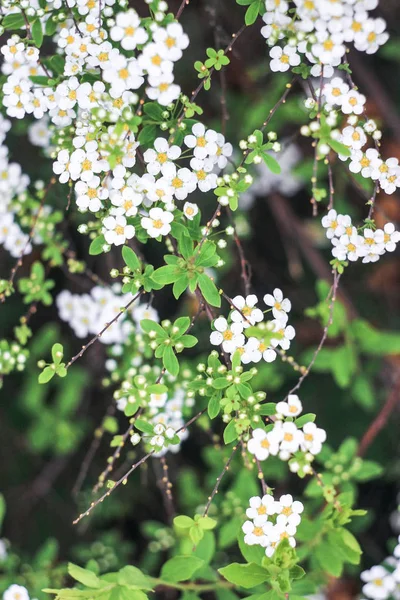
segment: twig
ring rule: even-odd
[[[98,449],[100,445],[102,439],[105,432],[104,425],[104,421],[108,416],[112,416],[115,412],[115,406],[113,403],[108,409],[105,416],[103,417],[102,422],[99,427],[95,430],[93,439],[88,451],[83,460],[81,466],[78,476],[72,490],[72,494],[76,497],[79,492],[86,477],[91,464]]]
[[[102,330],[91,339],[87,344],[83,346],[81,350],[73,357],[70,360],[66,365],[66,370],[87,351],[86,350],[102,336],[113,324],[119,320],[119,319],[130,307],[144,292],[140,291],[131,299],[113,319],[104,326]]]
[[[299,379],[297,383],[288,393],[285,399],[286,400],[290,394],[292,394],[300,388],[303,382],[310,372],[316,360],[319,353],[323,347],[325,343],[328,333],[329,328],[332,324],[333,320],[333,315],[339,281],[341,276],[335,269],[333,275],[333,283],[330,292],[331,302],[330,300],[329,314],[328,321],[324,328],[322,336],[317,348],[314,353],[312,358],[309,364]]]
[[[395,384],[381,409],[364,434],[362,438],[357,452],[358,456],[363,456],[376,437],[385,426],[391,414],[400,402],[400,374],[397,373]]]
[[[203,517],[207,517],[213,499],[218,492],[219,486],[223,477],[228,470],[231,462],[236,452],[239,447],[239,444],[236,444],[233,449],[229,457],[216,481],[216,483],[211,494],[208,498],[208,500],[203,513]]]
[[[89,515],[95,507],[96,507],[101,503],[118,487],[122,484],[126,484],[129,477],[137,468],[143,464],[155,453],[155,449],[153,449],[145,455],[126,472],[118,481],[114,482],[113,486],[97,500],[91,503],[90,507],[83,513],[80,514],[78,518],[73,521],[74,526],[81,521],[85,517]],[[194,422],[201,416],[206,412],[207,408],[205,408],[185,423],[182,427],[175,431],[176,434],[184,431]]]

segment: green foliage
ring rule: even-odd
[[[54,281],[46,278],[45,269],[42,263],[36,261],[32,266],[30,276],[29,278],[22,278],[18,280],[18,288],[20,292],[24,297],[24,303],[29,304],[33,302],[40,302],[47,306],[53,303],[52,297],[49,292],[55,285]]]
[[[186,333],[190,327],[190,321],[189,317],[179,317],[173,324],[166,322],[160,325],[154,321],[147,319],[141,320],[141,328],[148,334],[150,339],[154,341],[155,358],[163,358],[164,367],[172,376],[177,376],[179,372],[179,363],[176,354],[181,352],[186,348],[192,348],[198,341],[196,337]]]

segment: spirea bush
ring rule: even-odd
[[[11,270],[0,282],[2,312],[17,298],[26,307],[17,317],[12,336],[0,340],[0,377],[28,373],[20,403],[32,419],[23,431],[26,442],[40,455],[69,456],[82,441],[87,452],[77,469],[74,497],[78,507],[73,527],[87,526],[109,510],[115,519],[122,501],[135,513],[129,481],[152,464],[158,469],[159,502],[167,522],[145,522],[143,560],[134,561],[118,537],[78,549],[67,567],[52,540],[40,548],[29,566],[4,539],[0,547],[4,600],[55,597],[60,600],[143,600],[148,597],[277,600],[296,600],[319,592],[344,572],[359,576],[362,550],[358,536],[369,520],[358,500],[358,486],[383,474],[381,465],[363,456],[380,428],[369,430],[360,444],[349,423],[342,425],[340,446],[331,445],[329,425],[322,427],[319,412],[311,412],[304,382],[319,386],[318,372],[329,372],[340,389],[349,389],[360,407],[375,408],[372,373],[360,371],[361,362],[400,353],[400,336],[373,327],[361,316],[351,315],[339,288],[358,263],[385,262],[400,240],[400,233],[389,217],[377,219],[379,194],[393,195],[400,186],[399,160],[382,152],[380,123],[367,114],[367,91],[355,85],[348,52],[374,54],[389,40],[384,19],[377,15],[378,0],[237,0],[243,24],[226,38],[215,23],[214,45],[198,55],[191,74],[198,84],[192,92],[181,87],[180,64],[191,42],[180,21],[190,0],[183,1],[174,15],[164,0],[147,0],[134,7],[125,0],[3,0],[1,7],[1,66],[0,243],[10,258]],[[318,302],[305,313],[322,327],[312,351],[295,346],[295,298],[266,279],[253,288],[253,266],[242,241],[252,232],[246,209],[255,196],[271,195],[275,206],[304,186],[308,176],[311,199],[307,208],[331,253],[317,287]],[[241,123],[246,135],[227,138],[226,70],[235,56],[236,43],[249,29],[265,43],[264,67],[282,88],[256,124]],[[97,370],[108,408],[99,425],[73,417],[89,380],[80,363],[102,344],[106,357]],[[385,562],[361,573],[364,597],[376,600],[398,598],[400,581],[399,544]],[[188,472],[171,473],[168,460],[182,451],[192,437],[204,451],[207,475],[201,485]],[[296,92],[295,134],[309,150],[308,164],[293,174],[300,152],[273,122]],[[43,304],[83,344],[74,355],[59,329],[35,327],[35,315]],[[362,216],[347,212],[337,192],[344,171],[362,198]],[[27,177],[18,161],[25,135],[41,159],[40,177]],[[221,122],[210,122],[197,97],[220,96]],[[99,447],[107,449],[108,457],[91,493],[86,483]],[[85,291],[59,284],[59,272],[86,284]],[[224,274],[233,260],[239,274],[225,286]],[[10,160],[7,139],[21,135],[13,149]],[[146,494],[146,479],[135,478],[141,494]],[[46,399],[49,386],[55,398],[50,409]],[[288,228],[290,237],[301,237],[301,231]]]

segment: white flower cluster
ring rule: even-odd
[[[278,345],[284,350],[289,350],[291,341],[295,336],[295,331],[293,327],[287,324],[288,320],[288,313],[291,309],[291,304],[289,300],[284,298],[281,290],[277,287],[272,294],[264,295],[264,302],[269,308],[266,312],[272,311],[274,319],[267,324],[270,338],[269,342],[247,334],[247,328],[262,323],[264,318],[264,312],[257,307],[258,299],[256,295],[252,294],[246,297],[236,296],[232,301],[233,310],[229,314],[228,319],[221,317],[216,318],[213,323],[214,330],[210,336],[211,345],[221,346],[224,351],[232,356],[237,351],[240,351],[242,364],[256,363],[261,361],[272,362],[276,359]]]
[[[396,231],[393,223],[386,223],[383,230],[379,229],[373,230],[368,227],[361,229],[361,235],[353,224],[349,215],[338,214],[333,208],[322,219],[322,225],[326,230],[326,234],[333,244],[332,255],[340,261],[350,260],[351,261],[356,261],[361,257],[363,263],[376,262],[386,252],[393,252],[396,248],[397,243],[400,241],[400,232]]]
[[[3,600],[30,600],[29,594],[27,589],[23,586],[15,584],[13,584],[3,593]]]
[[[150,422],[154,427],[154,435],[150,438],[149,443],[156,451],[153,455],[159,457],[164,455],[169,451],[173,453],[179,452],[180,448],[180,443],[164,445],[177,434],[181,443],[189,436],[187,428],[179,431],[184,425],[183,410],[185,406],[190,407],[194,405],[192,399],[186,397],[185,391],[180,387],[174,390],[171,399],[168,398],[170,392],[166,392],[157,394],[151,394],[146,413],[150,418]],[[131,444],[136,445],[141,441],[141,435],[135,432],[131,437]],[[123,398],[117,401],[117,406],[120,410],[124,410],[127,400]]]
[[[243,524],[242,529],[245,535],[244,542],[249,545],[259,545],[265,548],[265,552],[266,556],[271,557],[274,553],[277,546],[282,540],[287,539],[291,546],[295,548],[296,542],[294,537],[301,520],[301,514],[304,510],[304,506],[300,501],[294,500],[290,494],[283,495],[276,501],[272,494],[267,494],[262,497],[255,496],[250,498],[249,502],[250,506],[246,511],[246,515],[249,519]]]
[[[341,63],[346,51],[346,44],[353,43],[357,50],[371,54],[376,52],[380,46],[388,40],[385,21],[381,18],[372,18],[369,13],[377,7],[379,0],[294,0],[295,14],[289,13],[289,2],[285,0],[265,0],[266,13],[262,16],[265,24],[260,33],[266,38],[268,45],[272,47],[270,51],[271,60],[270,64],[271,70],[283,72],[300,64],[303,55],[313,66],[310,73],[314,76],[320,76],[322,67],[324,77],[332,77],[334,68]]]
[[[385,160],[376,148],[370,148],[364,149],[368,142],[368,135],[374,140],[380,139],[381,135],[374,120],[363,118],[365,107],[366,97],[356,90],[351,88],[341,77],[335,77],[330,81],[322,86],[323,109],[330,115],[326,118],[328,124],[335,126],[338,108],[347,118],[347,123],[341,132],[334,130],[331,135],[350,149],[350,156],[338,155],[344,161],[349,161],[349,170],[353,173],[359,173],[365,178],[370,179],[375,183],[387,194],[393,194],[400,185],[400,166],[397,158],[391,157]],[[305,103],[310,109],[316,106],[315,99],[310,98]]]
[[[270,456],[277,456],[282,460],[288,461],[294,453],[300,451],[304,452],[307,462],[311,463],[315,456],[319,454],[326,439],[326,433],[324,429],[318,427],[312,422],[308,422],[299,429],[292,419],[299,416],[302,411],[302,404],[297,395],[291,394],[286,401],[277,402],[275,420],[272,426],[267,426],[267,430],[259,428],[252,430],[252,436],[247,445],[248,451],[260,461],[264,461]],[[299,469],[299,465],[295,461],[290,463],[290,468],[294,473]],[[311,472],[310,468],[306,466],[303,471]]]
[[[80,18],[74,22],[68,16],[63,23],[59,23],[56,37],[59,52],[65,59],[63,74],[66,79],[55,88],[35,85],[29,77],[36,76],[48,77],[49,73],[40,63],[39,49],[29,45],[17,35],[13,35],[1,49],[4,59],[2,71],[7,77],[3,90],[4,97],[3,102],[9,116],[21,119],[27,114],[31,114],[39,120],[48,112],[52,123],[58,127],[70,125],[79,112],[106,102],[117,108],[127,106],[132,97],[132,91],[140,88],[147,78],[147,96],[165,107],[178,98],[181,88],[174,83],[174,63],[182,57],[182,50],[189,45],[189,39],[179,23],[170,23],[164,28],[153,22],[149,29],[144,28],[138,15],[134,9],[118,12],[115,18],[107,19],[105,28],[101,17],[111,9],[102,6],[100,0],[91,0],[85,3],[85,12],[81,11],[80,4],[76,5]],[[99,70],[102,80],[92,83],[79,81],[78,77],[88,71]],[[71,3],[68,8],[72,8],[76,3]],[[45,26],[45,17],[41,17]],[[126,57],[124,51],[130,54]]]
[[[56,298],[56,303],[60,318],[68,323],[77,337],[82,338],[86,337],[90,334],[96,334],[120,312],[122,307],[128,303],[131,298],[130,294],[120,294],[120,284],[114,284],[111,289],[98,286],[93,287],[89,294],[73,294],[67,290],[63,290]],[[137,322],[146,317],[146,311],[152,319],[156,317],[155,311],[148,312],[147,306],[138,304],[132,306],[115,322],[105,331],[99,339],[103,344],[122,344],[134,330],[134,324],[126,317],[131,316]]]
[[[11,122],[0,115],[0,244],[4,246],[13,257],[18,258],[22,253],[29,254],[33,248],[29,242],[29,236],[25,234],[15,220],[11,202],[15,196],[24,193],[29,184],[29,177],[22,173],[20,165],[14,162],[9,162],[8,155],[8,149],[3,143],[7,133],[11,126]]]
[[[108,215],[103,218],[103,234],[108,245],[121,245],[136,235],[135,228],[127,219],[137,215],[140,209],[141,218],[140,224],[150,237],[155,238],[167,235],[171,230],[176,201],[182,201],[197,188],[202,192],[206,192],[217,187],[217,174],[212,170],[223,168],[232,152],[232,145],[225,142],[225,137],[197,122],[192,128],[192,132],[183,139],[187,147],[186,156],[192,153],[189,168],[177,165],[175,161],[185,158],[185,150],[182,156],[180,147],[168,143],[166,139],[160,137],[155,140],[153,148],[145,151],[143,156],[146,166],[147,173],[141,176],[128,170],[136,163],[136,151],[138,144],[132,134],[120,133],[117,139],[121,146],[122,157],[119,165],[112,170],[108,161],[108,151],[103,151],[95,140],[86,141],[85,131],[92,128],[82,128],[73,140],[73,145],[77,148],[72,153],[65,149],[59,152],[53,168],[62,183],[74,181],[78,208],[83,212],[89,211],[94,213],[107,208]],[[191,221],[198,212],[197,204],[186,202],[182,209],[185,216]],[[110,126],[107,139],[115,141],[116,135],[116,127]]]
[[[374,600],[386,600],[389,598],[398,598],[400,593],[400,537],[399,535],[398,542],[393,552],[393,555],[386,558],[382,565],[373,566],[372,568],[361,573],[361,578],[364,583],[362,590],[363,594],[368,598]]]

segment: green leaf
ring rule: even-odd
[[[164,109],[156,102],[150,102],[143,105],[143,112],[153,120],[156,121],[164,121],[162,114]]]
[[[314,422],[316,418],[316,414],[311,413],[307,413],[295,420],[295,424],[297,428],[302,428],[305,424],[310,422]]]
[[[179,362],[171,346],[166,346],[163,356],[163,364],[167,371],[173,376],[177,376],[179,372]]]
[[[129,247],[127,246],[123,246],[122,251],[122,256],[125,263],[129,268],[131,271],[135,271],[141,268],[141,264],[137,256],[133,250]]]
[[[35,20],[31,26],[31,33],[34,44],[39,48],[42,46],[43,40],[43,32],[40,18],[39,18]]]
[[[221,298],[217,288],[213,282],[208,275],[203,273],[198,275],[198,285],[203,296],[206,301],[211,305],[217,307],[221,307]]]
[[[197,255],[195,262],[196,266],[200,266],[207,267],[213,266],[218,259],[216,255],[216,246],[214,242],[208,240],[203,243],[200,250]]]
[[[281,168],[277,160],[271,155],[263,152],[261,155],[264,161],[264,162],[271,172],[275,174],[280,174],[281,172]]]
[[[118,576],[118,584],[121,585],[132,586],[138,589],[152,590],[151,580],[137,568],[129,565],[124,567],[119,571]]]
[[[350,324],[351,331],[355,337],[362,353],[375,356],[383,356],[387,355],[400,354],[400,334],[392,332],[380,331],[374,328],[368,323],[360,319],[356,319]]]
[[[175,299],[179,299],[179,298],[184,292],[187,289],[189,281],[187,275],[183,274],[175,281],[172,290]]]
[[[180,337],[186,332],[190,325],[190,318],[188,317],[181,317],[174,321],[173,328],[178,328],[178,331],[173,333],[174,338],[175,337]]]
[[[267,403],[261,404],[261,408],[258,412],[258,414],[265,416],[270,416],[275,414],[276,412],[276,403],[272,402]]]
[[[41,384],[47,383],[49,381],[53,378],[55,374],[55,370],[53,368],[49,367],[45,367],[45,369],[39,374],[38,381]]]
[[[181,271],[174,265],[166,265],[161,267],[154,271],[152,275],[152,279],[158,283],[165,285],[170,284],[176,282],[178,277],[181,275]]]
[[[343,568],[343,561],[339,551],[336,547],[331,544],[327,542],[323,542],[314,548],[313,556],[316,560],[324,572],[334,576],[334,577],[338,577],[341,575]]]
[[[91,242],[89,249],[89,254],[92,255],[98,255],[102,253],[103,253],[103,246],[106,244],[105,239],[103,235],[101,235],[97,237]]]
[[[348,157],[352,154],[349,147],[338,141],[333,139],[327,139],[326,141],[331,148],[338,154]]]
[[[249,545],[244,542],[244,536],[241,529],[238,538],[239,548],[242,555],[247,562],[251,563],[255,563],[261,565],[262,560],[265,558],[265,550],[261,546],[255,545]]]
[[[208,516],[204,517],[201,516],[200,518],[195,518],[197,519],[196,521],[201,528],[201,529],[206,530],[210,530],[215,528],[217,524],[216,520],[209,517]]]
[[[137,139],[141,145],[150,146],[152,146],[157,135],[158,130],[156,125],[147,125],[143,127],[143,128],[140,132]]]
[[[90,588],[97,588],[101,587],[101,582],[97,575],[91,571],[80,567],[72,563],[68,563],[68,572],[71,577],[75,580]]]
[[[357,471],[352,470],[353,478],[357,481],[367,481],[379,477],[383,472],[383,468],[378,463],[371,461],[365,461],[365,459],[362,463],[361,468]]]
[[[147,333],[149,333],[153,331],[157,333],[155,334],[160,337],[165,338],[167,337],[167,334],[163,328],[156,322],[150,319],[144,319],[140,321],[140,325],[143,330]]]
[[[163,566],[160,574],[160,578],[166,581],[173,582],[178,582],[190,580],[197,570],[201,568],[205,564],[203,560],[195,556],[191,555],[189,556],[177,556],[167,561]]]
[[[1,25],[7,30],[18,29],[22,28],[25,24],[24,16],[20,13],[13,13],[5,16],[2,20]]]
[[[188,528],[194,525],[194,520],[191,518],[185,515],[180,515],[175,517],[173,521],[174,525],[175,525],[180,528]]]
[[[208,414],[211,420],[212,419],[213,419],[219,414],[220,410],[220,398],[218,394],[213,394],[210,399],[208,405]]]
[[[232,419],[225,428],[223,436],[224,442],[226,445],[231,443],[232,442],[237,439],[238,435],[236,431],[235,425],[235,421]]]
[[[195,336],[188,334],[187,334],[180,337],[179,342],[183,344],[185,348],[191,348],[195,346],[197,344],[198,340]]]
[[[257,0],[251,4],[248,8],[245,14],[245,24],[248,26],[252,25],[256,20],[258,16],[261,3],[262,2]]]
[[[57,365],[60,363],[63,357],[63,346],[59,343],[57,343],[52,346],[52,350],[51,350],[53,362]]]
[[[153,426],[148,422],[142,419],[136,419],[135,422],[135,426],[138,430],[150,435],[154,433]]]
[[[235,585],[247,588],[252,588],[269,580],[271,577],[268,571],[262,567],[254,563],[245,564],[233,563],[217,571],[228,581]]]

